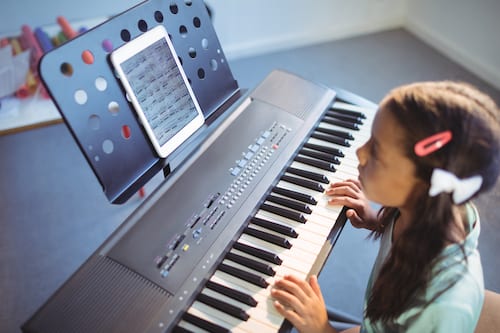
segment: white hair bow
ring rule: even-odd
[[[472,197],[480,188],[483,180],[481,175],[477,175],[469,178],[461,179],[457,178],[453,173],[445,170],[436,168],[433,171],[431,178],[431,185],[429,191],[429,196],[435,196],[443,192],[452,193],[452,197],[455,204],[461,203]]]

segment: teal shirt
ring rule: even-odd
[[[455,244],[447,246],[442,252],[443,259],[433,269],[433,276],[420,304],[408,309],[392,323],[372,322],[366,318],[362,322],[361,333],[381,332],[432,333],[447,333],[474,332],[481,310],[484,298],[484,286],[482,268],[479,253],[477,249],[480,230],[480,224],[478,212],[473,205],[468,204],[467,208],[469,224],[471,229],[464,242],[464,246],[468,261],[463,261],[463,255],[459,246]],[[392,243],[393,220],[385,231],[381,239],[379,252],[372,271],[365,296],[365,306],[374,281],[390,250]],[[449,285],[449,280],[454,278],[460,276],[459,280],[450,288],[428,305],[423,305]]]

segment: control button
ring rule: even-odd
[[[243,159],[239,161],[237,165],[238,167],[243,168],[246,166],[247,162],[248,161]]]
[[[265,142],[265,138],[261,137],[255,142],[259,145],[261,145]]]
[[[271,133],[269,131],[265,131],[262,135],[263,138],[268,138],[269,137]]]
[[[244,157],[245,159],[250,160],[253,156],[254,154],[251,152],[247,152]]]
[[[259,146],[256,144],[252,145],[249,147],[249,150],[255,153],[256,152],[259,150]]]
[[[231,170],[231,174],[232,176],[236,176],[240,173],[241,169],[238,167],[236,167]]]
[[[194,230],[192,234],[192,235],[194,239],[198,239],[200,237],[202,230],[203,229],[199,228],[195,230]]]

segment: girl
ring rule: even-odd
[[[325,194],[330,196],[329,204],[349,206],[347,215],[354,227],[371,229],[374,238],[380,238],[380,249],[366,289],[364,317],[360,327],[351,328],[349,332],[473,332],[478,320],[483,302],[484,292],[482,270],[477,245],[480,226],[478,214],[470,200],[493,187],[500,171],[500,112],[491,99],[468,85],[451,82],[426,82],[404,86],[391,91],[382,101],[373,123],[371,137],[357,152],[359,163],[359,179],[332,184]],[[315,275],[304,281],[292,276],[287,276],[276,282],[271,293],[275,300],[275,308],[301,332],[337,332],[329,324],[321,292]],[[368,199],[383,206],[377,215],[371,210]]]

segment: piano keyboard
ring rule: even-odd
[[[257,211],[216,270],[176,326],[173,332],[208,332],[212,333],[227,332],[278,332],[282,326],[284,319],[274,308],[270,293],[274,280],[282,277],[287,274],[293,274],[305,279],[312,271],[315,262],[330,234],[335,220],[341,215],[342,207],[328,206],[328,197],[323,194],[330,183],[352,178],[356,179],[358,175],[356,151],[369,137],[374,110],[336,101],[324,115],[319,124],[311,133],[264,200]]]
[[[282,71],[274,71],[233,110],[215,121],[202,141],[189,151],[189,155],[64,284],[21,328],[25,333],[72,332],[138,332],[151,333],[180,332],[285,332],[292,327],[275,310],[269,292],[275,280],[291,273],[302,278],[319,273],[333,246],[345,221],[344,207],[330,206],[324,192],[330,183],[358,177],[356,150],[368,139],[376,106],[352,94],[336,91]]]

